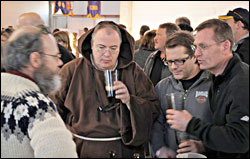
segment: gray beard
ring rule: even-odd
[[[47,94],[53,94],[57,92],[61,87],[61,77],[57,74],[53,73],[49,68],[44,65],[42,65],[34,74],[34,79],[37,83],[42,93]]]

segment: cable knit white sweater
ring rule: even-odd
[[[76,158],[77,156],[75,143],[72,139],[72,135],[65,125],[58,113],[57,114],[56,106],[48,96],[41,93],[39,87],[35,83],[28,79],[23,77],[7,73],[1,73],[1,158],[29,158],[33,157],[58,158]]]

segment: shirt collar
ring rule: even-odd
[[[9,71],[6,73],[8,73],[20,76],[30,80],[34,82],[35,83],[37,83],[35,80],[26,74],[23,73],[19,71]]]

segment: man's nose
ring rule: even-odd
[[[176,62],[173,62],[170,67],[173,69],[175,69],[179,67],[174,63]]]
[[[196,49],[194,55],[194,56],[198,57],[201,56],[201,51],[198,49]]]

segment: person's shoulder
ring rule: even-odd
[[[10,114],[7,113],[5,116],[6,120],[9,120],[11,114],[14,116],[15,121],[24,124],[23,131],[27,130],[29,125],[29,128],[35,120],[43,121],[45,118],[50,117],[55,117],[56,115],[56,107],[52,100],[46,95],[38,91],[29,91],[25,92],[19,93],[11,100],[3,100],[4,106],[0,109],[12,110],[14,111],[9,112]]]
[[[35,110],[41,109],[47,112],[49,109],[55,111],[56,111],[56,107],[53,101],[46,95],[38,91],[28,91],[30,92],[22,93],[16,101],[17,105],[21,105],[25,103],[28,107],[33,107],[37,109]]]
[[[154,59],[156,56],[158,52],[159,51],[153,51],[153,52],[149,54],[146,61],[154,60]]]
[[[170,76],[166,77],[159,81],[155,87],[158,89],[165,89],[170,83],[171,81],[172,83],[173,78],[171,74]]]

